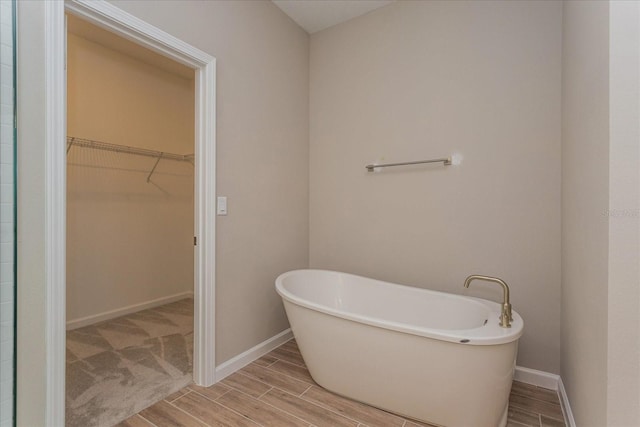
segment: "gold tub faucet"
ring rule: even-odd
[[[481,280],[488,281],[500,284],[502,286],[504,295],[499,325],[502,327],[507,328],[511,327],[512,315],[512,311],[510,301],[510,293],[508,285],[502,280],[496,277],[487,276],[481,275],[471,275],[466,278],[464,285],[465,288],[469,288],[470,283],[474,280]]]

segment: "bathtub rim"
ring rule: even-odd
[[[514,310],[512,328],[502,328],[498,324],[501,308],[501,304],[485,299],[388,282],[354,274],[330,270],[316,269],[298,269],[285,272],[278,276],[275,281],[275,287],[278,294],[289,303],[351,321],[398,332],[460,344],[481,346],[506,344],[517,340],[523,335],[524,323],[520,315]],[[391,286],[427,294],[444,295],[448,297],[474,301],[483,305],[488,308],[492,315],[486,325],[470,329],[442,329],[418,327],[404,323],[374,318],[370,316],[350,313],[300,298],[286,289],[282,280],[293,275],[299,275],[305,273],[336,274],[359,279],[366,279],[387,286]],[[467,339],[467,342],[460,342]]]

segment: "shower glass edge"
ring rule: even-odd
[[[16,279],[16,233],[17,214],[16,143],[17,139],[16,118],[16,7],[15,0],[0,0],[0,427],[16,427],[16,383],[15,379],[16,365],[16,298],[17,294]]]

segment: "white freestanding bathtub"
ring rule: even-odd
[[[283,300],[294,336],[313,379],[321,386],[336,393],[409,418],[449,427],[502,427],[506,425],[509,395],[514,372],[518,340],[523,330],[523,320],[514,310],[512,328],[499,327],[500,305],[490,301],[394,284],[343,273],[319,270],[297,270],[282,274],[276,280],[276,288]]]

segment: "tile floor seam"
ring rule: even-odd
[[[275,360],[264,367],[268,368],[273,365],[277,363],[278,361],[282,361],[281,360],[275,357],[273,358],[277,360]]]
[[[144,420],[154,427],[158,427],[157,425],[153,423],[149,420],[140,414],[139,413],[137,414],[136,415]]]
[[[258,400],[258,401],[275,409],[291,416],[299,420],[300,420],[306,424],[310,427],[312,425],[311,422],[293,414],[283,409],[269,403],[263,400],[259,400],[249,396],[250,399]],[[242,393],[245,394],[246,396],[246,393]]]
[[[567,424],[565,419],[564,421],[564,413],[562,419],[554,416],[553,415],[541,414],[539,415],[552,419],[556,421],[561,421],[565,423],[566,426]]]
[[[250,395],[239,390],[234,389],[234,390],[252,400],[255,400],[260,402],[277,410],[293,417],[299,420],[308,425],[307,427],[308,427],[312,426],[310,422],[292,414],[265,401],[257,399],[251,396]],[[223,406],[227,407],[220,402],[215,402]],[[257,423],[257,421],[251,420],[253,421]],[[277,387],[272,387],[272,389]],[[227,408],[230,409],[232,408]],[[233,411],[236,412],[238,411]]]
[[[535,410],[529,408],[525,408],[517,406],[518,405],[515,406],[510,403],[508,407],[508,410],[513,410],[516,412],[524,413],[524,414],[536,416],[540,414],[540,413]]]
[[[532,385],[518,381],[514,380],[513,385],[511,391],[517,394],[523,395],[518,388],[520,388],[534,392],[540,393],[541,392],[551,394],[555,397],[560,401],[560,394],[558,390],[549,389]]]
[[[224,396],[232,390],[234,388],[225,385],[226,389],[227,388],[220,396],[213,400],[214,402],[218,399]]]
[[[556,400],[558,401],[545,400],[539,397],[528,395],[518,390],[512,390],[511,393],[520,396],[524,397],[538,400],[559,405],[559,399]]]
[[[214,401],[213,402],[228,410],[237,414],[243,418],[248,420],[251,422],[256,424],[261,427],[267,427],[261,423],[245,415],[240,412],[229,407],[220,402]]]
[[[523,395],[516,392],[513,392],[509,394],[511,395],[515,395],[525,399],[530,400],[547,405],[553,405],[551,406],[561,407],[560,403],[551,402],[539,399],[534,397],[528,396]]]
[[[544,414],[538,410],[534,410],[525,406],[525,404],[510,401],[508,406],[515,408],[520,409],[518,410],[529,412],[538,415],[543,415],[552,419],[565,422],[566,425],[566,421],[555,416],[545,413]],[[535,399],[529,399],[551,405],[557,406],[562,414],[562,410],[560,405],[555,404]]]
[[[367,427],[367,425],[363,423],[362,422],[362,421],[351,416],[351,414],[348,415],[337,411],[321,402],[312,401],[308,399],[303,397],[303,395],[300,395],[299,398],[309,403],[313,404],[348,419],[349,420],[356,422],[366,427]],[[313,387],[314,386],[310,386],[305,392],[305,393]]]
[[[306,388],[308,389],[304,391],[299,397],[301,398],[312,388],[310,387],[308,388]]]
[[[511,393],[528,399],[531,399],[547,403],[556,405],[560,405],[560,401],[559,396],[556,396],[558,403],[545,400],[533,396],[529,396],[523,393],[518,390],[513,390],[513,388],[512,387]]]
[[[223,395],[220,396],[215,400],[212,400],[204,396],[207,400],[209,400],[226,409],[236,414],[252,423],[253,423],[261,427],[266,427],[265,425],[251,418],[236,410],[225,405],[222,402],[216,401],[221,398],[232,390],[234,390],[238,391],[238,390],[231,388],[230,389],[226,391]]]
[[[179,396],[175,398],[170,401],[167,402],[172,403],[186,396],[192,392],[191,388],[190,390],[189,388],[188,391],[180,396]]]
[[[313,385],[308,385],[310,386],[297,397],[300,397],[301,398],[307,391],[311,389],[312,386],[313,388]]]
[[[167,403],[182,412],[186,414],[197,421],[202,423],[209,427],[213,427],[212,425],[204,421],[187,411],[177,406],[172,403]]]
[[[217,404],[226,409],[235,413],[240,416],[263,427],[265,427],[255,421],[250,419],[242,414],[228,407],[216,400],[222,397],[233,389],[229,388],[223,393],[215,399],[211,399],[211,398],[195,390],[190,389],[189,388],[190,392],[180,397],[172,402],[172,403],[180,399],[190,393],[193,393],[213,403]],[[175,406],[177,405],[172,405]]]
[[[284,349],[277,348],[273,350],[279,350],[284,352],[293,356],[298,356],[302,357],[300,353],[297,353]],[[289,361],[287,362],[296,365],[306,367],[305,365],[301,365],[301,364]],[[286,361],[286,360],[278,358],[277,355],[272,356],[275,357],[279,359],[280,360]]]
[[[279,361],[276,361],[268,367],[264,367],[265,370],[266,368],[270,372],[290,378],[297,381],[303,382],[307,384],[314,385],[305,380],[302,380],[298,378],[292,376],[285,373],[270,369],[270,366],[271,366],[278,362]],[[298,367],[302,367],[302,366],[294,364],[290,362],[279,360],[280,362],[287,363],[294,366]],[[307,369],[306,367],[303,368]]]
[[[367,427],[358,420],[351,418],[348,416],[340,413],[331,408],[323,406],[317,402],[315,402],[305,399],[303,399],[301,395],[299,396],[287,391],[280,389],[276,387],[271,388],[280,391],[289,395],[293,397],[301,400],[307,403],[315,406],[342,418],[362,425]],[[310,386],[305,392],[309,390],[309,389],[314,386]]]
[[[236,372],[244,377],[249,379],[253,381],[255,381],[270,387],[273,388],[284,391],[280,388],[276,386],[261,380],[262,379],[257,378],[245,373],[240,371],[236,371]],[[231,387],[235,390],[240,391],[242,391],[229,385],[229,386],[226,387]]]
[[[248,365],[234,372],[232,375],[237,373],[245,377],[271,386],[272,385],[268,384],[261,380],[255,377],[243,370],[245,368],[250,365]],[[229,377],[225,377],[225,379],[230,377],[231,375],[227,376]],[[261,366],[260,366],[260,368],[266,368]]]
[[[252,374],[244,372],[241,372],[243,375],[253,380],[264,383],[265,384],[273,387],[279,390],[285,391],[287,391],[282,388],[272,384],[266,382],[257,377],[252,375]],[[272,370],[268,370],[268,372],[269,372],[276,375],[277,376],[284,376],[286,380],[287,379],[292,380],[295,382],[299,382],[304,384],[307,385],[313,386],[313,384],[309,384],[308,382],[297,379],[277,372]],[[266,369],[268,368],[260,367],[260,369]]]
[[[281,372],[276,371],[275,369],[271,369],[272,366],[279,362],[281,363],[285,363],[289,365],[291,365],[297,368],[303,368],[307,370],[308,370],[306,366],[300,365],[280,359],[279,359],[272,363],[268,366],[261,366],[261,368],[268,369],[269,371],[277,373],[279,375],[286,375],[294,380],[303,381],[296,378]]]
[[[214,399],[196,390],[190,389],[192,393],[194,393],[210,401],[216,403],[220,403],[216,401],[230,391],[231,390],[227,390],[219,396]]]
[[[261,396],[256,397],[257,400],[262,400],[260,399],[264,396],[272,390],[275,388],[272,385],[271,388],[260,395]]]
[[[278,350],[278,349],[282,350],[286,350],[286,351],[290,352],[292,351],[287,349],[288,345],[293,339],[293,338],[288,341],[283,342],[282,344],[275,348],[274,349],[274,350]],[[297,344],[296,345],[297,347]]]
[[[273,350],[276,350],[280,352],[284,352],[293,356],[301,356],[301,352],[300,354],[299,350],[292,350],[281,346]]]

